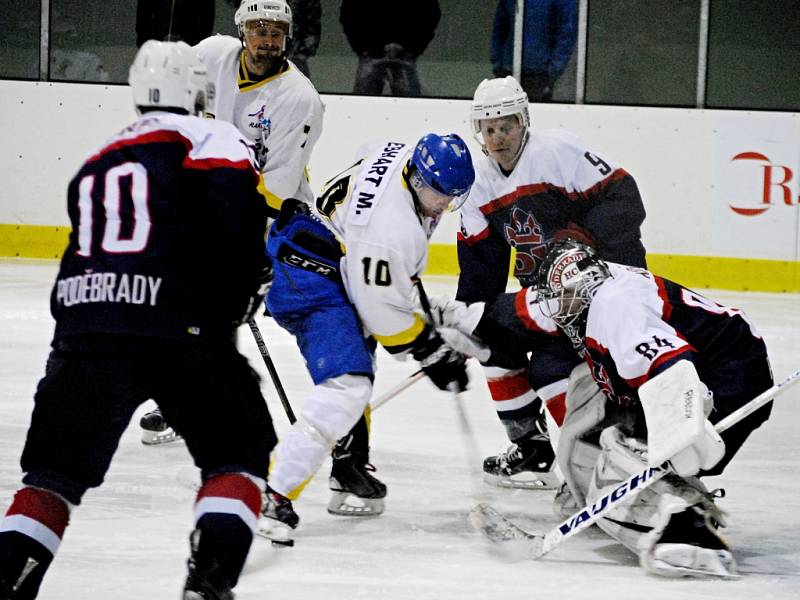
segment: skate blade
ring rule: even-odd
[[[540,490],[552,490],[556,489],[560,486],[560,482],[554,471],[544,473],[522,472],[511,476],[499,475],[495,475],[488,473],[484,473],[484,480],[487,484],[502,488]]]
[[[376,516],[384,513],[385,505],[383,499],[376,499],[362,498],[348,492],[333,491],[332,496],[328,504],[327,509],[328,513],[341,516],[356,516],[360,517],[369,516]]]
[[[142,433],[141,440],[144,445],[158,445],[171,443],[181,441],[184,439],[171,428],[169,428],[159,432],[141,429]]]
[[[258,522],[256,530],[257,535],[271,541],[274,546],[290,547],[294,546],[294,540],[291,535],[291,528],[277,520],[266,517],[261,517]]]

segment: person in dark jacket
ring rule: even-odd
[[[289,0],[289,4],[292,10],[293,20],[293,28],[289,58],[305,76],[310,77],[310,73],[307,60],[315,55],[320,44],[321,30],[321,9],[320,0]]]
[[[577,0],[526,0],[524,8],[521,84],[532,102],[551,102],[554,84],[565,70],[575,45],[577,36]],[[492,32],[490,61],[495,78],[512,75],[514,40],[514,19],[516,0],[498,0]]]
[[[373,0],[343,0],[340,11],[340,20],[349,43],[359,58],[354,93],[368,95],[381,95],[387,82],[391,94],[397,96],[421,96],[421,89],[416,60],[425,50],[433,38],[441,16],[438,0],[408,0],[402,3],[380,3]]]
[[[161,0],[138,0],[136,21],[137,47],[141,47],[144,42],[150,39],[162,41],[168,39],[174,41],[181,40],[190,45],[194,45],[212,34],[215,17],[215,0],[176,0],[168,2]]]

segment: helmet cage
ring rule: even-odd
[[[537,291],[542,312],[553,320],[556,324],[572,341],[575,346],[582,344],[580,331],[585,313],[601,283],[611,275],[606,264],[595,256],[595,252],[591,247],[569,238],[555,244],[546,257],[538,272],[537,283]]]

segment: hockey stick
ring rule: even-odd
[[[641,471],[632,475],[613,490],[598,499],[590,506],[588,505],[549,531],[543,534],[537,534],[526,531],[502,515],[488,504],[479,504],[470,512],[470,521],[475,528],[480,530],[493,542],[513,542],[524,557],[537,559],[559,546],[562,542],[589,527],[601,518],[609,511],[625,503],[672,471],[668,461],[657,467],[647,467]],[[768,389],[714,425],[717,432],[721,433],[770,402],[800,380],[800,370],[797,370],[782,381]]]
[[[466,441],[468,458],[471,464],[478,464],[477,443],[474,433],[461,400],[459,393],[456,389],[452,388],[453,398],[456,406],[459,424],[462,434]],[[435,322],[431,305],[425,289],[420,278],[415,278],[414,283],[418,291],[419,299],[424,312],[432,327],[435,327]]]
[[[404,380],[371,402],[370,406],[373,411],[377,409],[391,399],[398,395],[406,389],[425,377],[424,372],[420,369],[412,374]]]
[[[290,423],[293,424],[297,421],[276,369],[259,328],[254,318],[248,320],[248,324],[259,350],[263,360],[267,368],[277,393]]]

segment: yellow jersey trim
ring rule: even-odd
[[[386,336],[380,335],[373,333],[373,337],[384,347],[400,346],[410,344],[417,339],[420,334],[425,328],[425,322],[419,314],[414,314],[414,322],[410,327],[405,330],[395,334]]]
[[[252,79],[247,69],[245,61],[244,50],[240,54],[240,63],[237,75],[237,85],[240,92],[247,92],[257,88],[281,76],[290,70],[288,62],[284,60],[277,73],[263,79]]]

